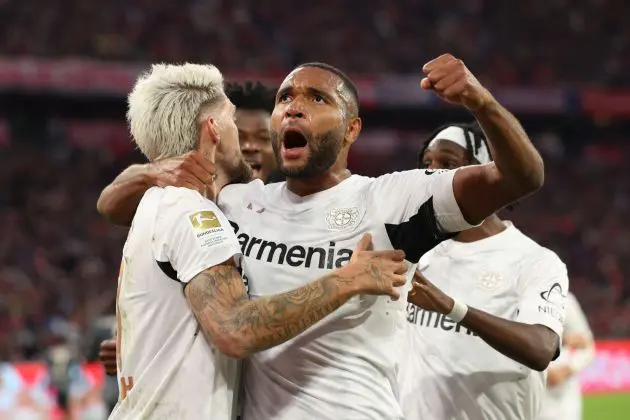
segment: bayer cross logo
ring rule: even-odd
[[[341,208],[333,209],[329,211],[326,217],[326,221],[329,229],[338,230],[344,229],[348,229],[354,227],[358,223],[360,214],[359,209],[355,207],[350,208]]]
[[[504,283],[503,278],[500,274],[488,272],[487,271],[482,273],[482,274],[478,279],[478,287],[485,290],[490,291],[496,290],[502,287]]]

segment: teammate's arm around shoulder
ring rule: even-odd
[[[242,358],[251,354],[280,344],[296,336],[337,309],[352,297],[358,294],[388,295],[397,300],[398,294],[395,288],[405,284],[405,274],[404,254],[400,251],[388,251],[376,252],[370,251],[371,237],[367,234],[359,244],[349,264],[302,287],[280,294],[249,300],[241,275],[232,260],[206,269],[194,277],[185,288],[185,294],[206,338],[225,354],[235,358]]]
[[[472,224],[477,224],[498,210],[536,191],[543,186],[544,178],[544,165],[541,157],[534,147],[518,120],[494,98],[488,90],[475,78],[462,61],[449,54],[445,54],[424,65],[423,70],[425,77],[420,84],[422,88],[433,91],[447,102],[465,107],[473,114],[482,128],[490,144],[494,162],[489,164],[464,167],[456,172],[453,183],[455,197],[466,220]]]
[[[153,186],[164,187],[169,186],[186,187],[197,191],[209,198],[214,197],[213,184],[213,177],[216,168],[196,150],[183,156],[145,164],[132,165],[126,169],[110,184],[102,191],[97,202],[97,211],[112,223],[123,226],[130,226],[136,210],[145,192]]]

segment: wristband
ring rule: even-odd
[[[593,349],[582,349],[577,351],[570,356],[570,360],[568,364],[573,373],[577,373],[583,370],[593,359],[595,355]]]
[[[459,323],[463,320],[466,315],[468,311],[468,306],[455,300],[454,301],[454,305],[452,310],[449,314],[445,315],[452,320],[457,323]]]

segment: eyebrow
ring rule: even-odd
[[[311,87],[307,87],[309,88],[306,88],[307,92],[311,95],[318,95],[333,101],[335,100],[333,96],[332,96],[328,93],[316,88]],[[280,98],[286,94],[290,93],[294,88],[293,86],[287,86],[280,89],[277,94],[277,98]]]

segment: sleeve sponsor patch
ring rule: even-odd
[[[564,322],[565,304],[567,296],[563,291],[562,286],[557,282],[551,285],[548,289],[540,293],[540,297],[544,302],[538,305],[538,312],[551,316],[561,322]]]
[[[425,169],[424,171],[425,175],[441,174],[442,173],[449,172],[449,169]]]
[[[229,231],[226,230],[218,216],[212,210],[202,210],[189,215],[188,218],[194,234],[201,248],[207,248],[222,244],[229,239]]]

